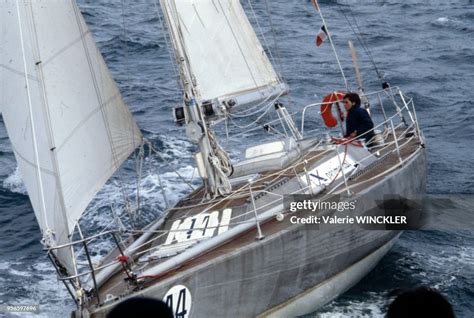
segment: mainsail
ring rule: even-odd
[[[37,219],[47,244],[52,247],[68,243],[76,223],[94,196],[141,142],[141,133],[122,99],[119,91],[96,45],[75,1],[12,1],[0,2],[1,18],[1,38],[2,48],[0,64],[1,74],[1,104],[3,118],[23,180],[25,184]],[[73,273],[72,250],[64,248],[57,251],[55,255],[69,273]]]
[[[161,4],[178,61],[187,64],[189,74],[181,74],[184,81],[192,82],[198,103],[211,102],[215,104],[246,105],[255,104],[286,93],[288,87],[280,81],[254,31],[239,1],[235,0],[161,0]]]

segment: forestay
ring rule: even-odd
[[[130,154],[141,142],[141,134],[117,88],[78,8],[74,1],[11,1],[0,2],[2,51],[0,65],[2,75],[1,92],[3,117],[12,146],[37,219],[46,241],[51,247],[67,243],[77,221],[94,196]],[[56,255],[63,265],[72,273],[71,249],[61,249]]]
[[[255,33],[239,1],[235,0],[161,0],[161,5],[170,33],[172,41],[179,63],[185,63],[188,70],[182,72],[183,81],[192,82],[199,102],[212,101],[227,102],[232,100],[238,105],[250,105],[286,93],[287,87],[279,79]]]

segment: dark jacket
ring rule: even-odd
[[[346,120],[346,137],[349,137],[352,132],[357,131],[357,136],[359,136],[370,130],[374,128],[374,125],[370,116],[366,110],[362,108],[358,105],[354,105],[349,111]],[[373,130],[362,136],[367,142],[374,136]]]

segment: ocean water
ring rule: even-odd
[[[343,0],[337,1],[319,1],[351,88],[356,88],[347,40],[352,39],[358,51],[366,91],[381,89],[371,64],[351,30],[346,17],[363,36],[379,69],[390,83],[401,87],[406,94],[414,98],[421,127],[425,135],[429,157],[427,192],[434,194],[458,193],[472,194],[474,175],[472,142],[474,132],[474,1],[373,0],[369,1]],[[158,217],[165,207],[159,188],[159,176],[166,185],[166,193],[172,204],[190,190],[171,170],[177,169],[188,179],[197,175],[192,166],[193,145],[185,138],[183,128],[173,124],[170,108],[180,103],[181,95],[154,1],[148,0],[97,1],[79,0],[79,5],[122,93],[144,134],[160,151],[166,161],[155,156],[147,157],[141,185],[143,222]],[[319,317],[384,317],[389,292],[395,289],[426,285],[438,288],[450,301],[459,317],[472,317],[474,310],[474,231],[467,230],[453,231],[406,231],[393,248],[372,272],[349,291],[313,315]],[[21,304],[40,304],[40,317],[65,317],[75,306],[42,251],[39,231],[3,125],[0,125],[0,303]],[[267,1],[242,2],[253,24],[257,18],[266,40],[265,44],[273,54],[275,67],[291,87],[290,97],[284,100],[291,112],[298,112],[307,104],[318,101],[328,92],[344,87],[329,42],[316,49],[314,38],[322,22],[309,1]],[[91,227],[106,227],[110,222],[110,204],[121,214],[123,207],[118,179],[114,177],[98,195],[87,211],[86,221]],[[231,157],[237,157],[242,145],[258,141],[264,130],[258,130],[231,139],[223,144],[231,150]],[[125,189],[133,200],[135,194],[134,161],[132,157],[120,172]],[[97,253],[96,258],[108,249],[105,243]],[[311,128],[317,128],[317,122],[313,122]]]

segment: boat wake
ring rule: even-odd
[[[311,317],[324,318],[341,318],[350,317],[373,318],[380,318],[385,317],[385,307],[387,303],[387,298],[379,293],[368,292],[361,295],[359,295],[360,299],[353,300],[348,300],[348,298],[343,296],[339,299],[332,302],[317,312],[315,316],[311,314]]]

